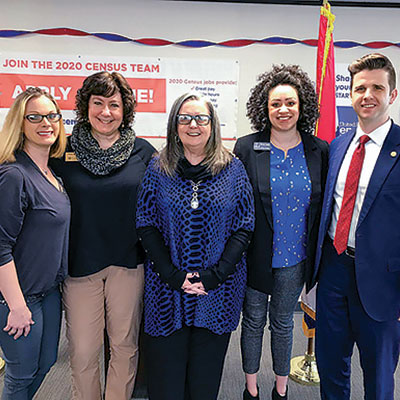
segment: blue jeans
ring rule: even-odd
[[[58,287],[48,292],[45,296],[30,300],[27,300],[27,305],[31,312],[34,323],[27,337],[21,336],[16,340],[2,329],[6,326],[9,310],[7,304],[3,303],[0,304],[0,345],[4,354],[6,364],[6,368],[4,380],[4,388],[2,396],[2,400],[31,400],[37,391],[45,376],[56,361],[61,323],[61,297]]]
[[[247,286],[243,309],[241,340],[242,361],[244,373],[253,374],[259,371],[262,347],[264,330],[267,320],[268,307],[271,336],[271,349],[273,365],[273,370],[276,375],[287,376],[290,371],[290,360],[292,348],[294,322],[293,317],[294,311],[304,284],[304,261],[294,266],[282,268],[277,268],[273,270],[273,287],[270,302],[269,295],[248,287]]]

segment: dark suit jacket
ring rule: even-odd
[[[248,268],[248,286],[265,293],[271,293],[272,287],[272,259],[273,225],[270,179],[270,151],[254,150],[253,147],[255,142],[270,142],[270,131],[262,131],[239,138],[234,148],[234,152],[244,164],[252,184],[255,198],[256,222],[253,238],[247,252]],[[328,165],[328,143],[309,134],[301,134],[308,168],[312,184],[311,201],[308,217],[308,224],[306,272],[307,291],[311,288],[311,280],[313,269],[322,201]]]
[[[357,286],[362,305],[369,316],[378,321],[384,321],[398,318],[400,314],[400,160],[400,127],[393,124],[384,142],[371,176],[360,213],[356,230],[355,255],[355,269]],[[323,206],[313,282],[316,280],[321,260],[323,243],[331,222],[334,189],[341,164],[355,132],[350,132],[339,137],[332,142],[330,153],[329,169]]]

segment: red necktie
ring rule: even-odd
[[[338,254],[340,254],[346,250],[347,246],[349,233],[358,187],[360,176],[365,155],[365,143],[369,141],[370,137],[367,135],[362,135],[359,140],[359,144],[356,148],[353,154],[346,179],[342,204],[340,210],[333,244],[336,249]]]

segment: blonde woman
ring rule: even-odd
[[[48,371],[56,361],[61,319],[61,306],[59,286],[66,274],[70,207],[69,200],[60,182],[48,166],[49,157],[60,157],[64,152],[66,141],[60,110],[52,96],[38,88],[29,88],[18,96],[7,115],[0,136],[0,344],[4,355],[6,366],[4,382],[3,399],[29,400],[33,398]]]

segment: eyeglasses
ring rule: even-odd
[[[177,123],[181,125],[190,125],[193,119],[194,120],[195,120],[197,125],[204,126],[208,125],[212,118],[208,115],[199,114],[199,115],[179,114],[177,116]]]
[[[36,114],[29,114],[24,117],[30,122],[35,124],[38,123],[42,122],[45,117],[50,123],[54,123],[58,122],[62,118],[62,114],[60,113],[50,113],[46,115]]]

